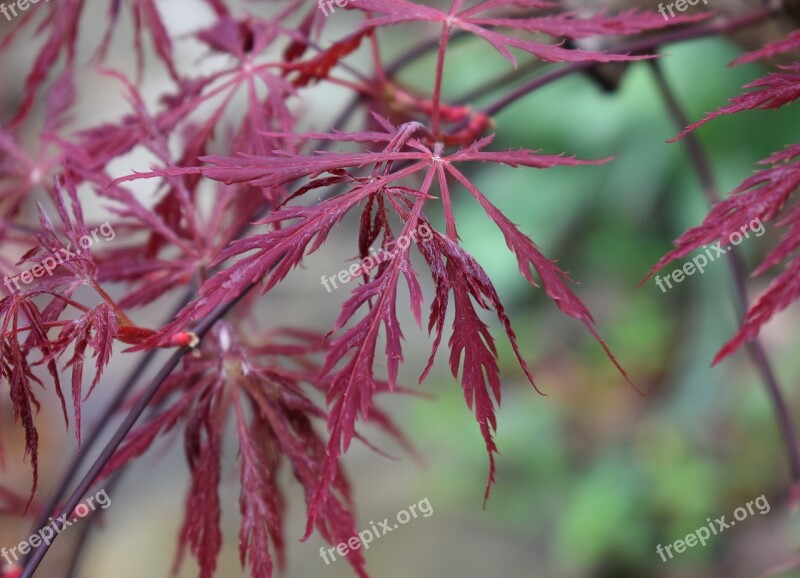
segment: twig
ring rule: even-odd
[[[653,51],[659,47],[667,44],[723,34],[760,23],[775,14],[775,9],[768,7],[763,7],[735,18],[723,19],[705,25],[683,28],[624,43],[612,48],[608,52],[614,54],[639,54]],[[531,92],[559,79],[596,66],[594,61],[582,61],[568,64],[558,69],[554,70],[535,78],[505,95],[496,101],[480,110],[485,116],[493,116],[510,105]],[[461,124],[456,128],[463,128],[467,122]]]
[[[155,357],[158,351],[157,349],[150,349],[144,356],[140,363],[138,363],[123,385],[117,391],[113,398],[100,413],[99,417],[91,431],[84,439],[81,451],[75,454],[63,475],[59,480],[58,486],[53,490],[48,500],[37,517],[31,529],[33,534],[48,523],[48,519],[57,508],[72,481],[78,473],[82,464],[100,439],[101,435],[111,418],[115,414]],[[190,302],[194,291],[187,293],[169,317],[170,321],[186,305]]]
[[[765,386],[772,403],[778,422],[779,429],[785,444],[792,483],[790,489],[790,501],[794,507],[800,495],[800,448],[795,425],[779,383],[760,339],[757,337],[747,344],[748,353]],[[715,182],[711,165],[703,147],[695,133],[690,132],[682,139],[710,206],[721,201],[721,196]],[[739,322],[743,321],[749,306],[745,267],[740,255],[735,252],[728,252],[726,256],[734,287],[734,301]],[[670,115],[680,131],[691,124],[656,60],[650,62],[658,86]]]
[[[94,482],[137,421],[159,389],[183,358],[191,349],[187,347],[182,347],[173,354],[137,400],[125,418],[90,469],[67,500],[58,517],[70,516]],[[201,341],[217,321],[223,318],[258,283],[252,283],[247,287],[233,300],[219,307],[196,327],[195,333]],[[57,533],[50,543],[46,543],[37,548],[32,554],[25,565],[20,578],[31,578],[52,544],[58,538]]]

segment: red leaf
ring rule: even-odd
[[[715,112],[707,114],[705,118],[688,126],[677,136],[666,142],[674,142],[708,122],[720,116],[735,114],[742,111],[759,109],[763,110],[772,109],[777,109],[796,100],[800,95],[800,63],[780,68],[789,72],[771,73],[744,86],[747,89],[759,89],[730,99],[731,104],[720,108]]]
[[[313,82],[328,78],[330,70],[338,64],[340,60],[357,50],[363,38],[369,34],[371,30],[367,29],[353,34],[346,38],[335,43],[328,49],[307,60],[291,63],[286,70],[298,74],[292,81],[296,87],[306,86]]]
[[[486,40],[491,46],[516,67],[516,60],[509,48],[516,48],[550,62],[565,62],[588,61],[602,62],[638,60],[649,56],[636,56],[563,48],[558,45],[523,39],[496,30],[506,28],[567,38],[580,38],[593,35],[631,34],[699,20],[705,16],[679,17],[667,22],[655,12],[638,13],[632,10],[611,17],[602,12],[587,18],[578,18],[572,13],[563,13],[556,16],[501,18],[476,16],[488,11],[504,7],[557,8],[555,4],[549,2],[509,0],[490,0],[459,11],[461,1],[453,2],[449,11],[445,12],[406,0],[358,0],[358,8],[364,11],[382,13],[386,16],[372,18],[363,23],[362,30],[413,22],[441,23],[445,26],[462,29]]]

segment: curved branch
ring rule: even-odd
[[[123,441],[160,388],[185,355],[192,350],[187,347],[182,347],[173,354],[139,397],[125,418],[90,469],[67,500],[58,517],[70,516]],[[195,333],[200,341],[206,335],[216,322],[223,318],[257,284],[253,283],[232,301],[221,306],[197,326]],[[57,533],[50,543],[43,544],[34,551],[25,565],[20,578],[31,578],[51,546],[60,534]]]
[[[761,23],[776,13],[775,8],[763,7],[737,17],[715,21],[708,24],[693,26],[651,36],[620,44],[609,51],[613,54],[638,54],[651,52],[666,44],[691,40],[728,33]],[[479,110],[486,116],[493,116],[526,95],[558,79],[595,67],[597,63],[590,61],[583,61],[568,64],[535,78],[515,89],[493,103]],[[463,123],[457,128],[464,128],[467,123]]]
[[[779,383],[760,338],[756,338],[747,343],[747,350],[753,364],[763,382],[773,406],[778,423],[778,427],[784,442],[791,476],[790,501],[795,505],[800,497],[800,447],[795,424]],[[690,161],[695,170],[710,205],[716,204],[721,198],[709,160],[702,145],[694,132],[690,132],[683,137]],[[734,300],[740,324],[743,320],[749,306],[745,267],[740,255],[734,252],[728,252],[726,256],[733,283]],[[656,61],[650,61],[658,87],[664,99],[669,113],[679,130],[690,124],[689,120]]]

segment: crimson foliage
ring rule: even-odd
[[[648,59],[652,54],[580,49],[577,41],[591,37],[623,37],[697,23],[698,17],[679,17],[667,22],[656,12],[577,14],[545,0],[487,0],[466,5],[460,0],[443,9],[405,0],[358,0],[347,5],[360,21],[355,30],[333,40],[325,35],[329,22],[314,2],[295,0],[271,4],[271,17],[237,13],[222,0],[207,0],[214,22],[190,35],[226,63],[212,72],[185,71],[173,57],[173,39],[153,0],[131,0],[137,79],[98,66],[97,71],[116,80],[127,98],[129,112],[118,120],[70,132],[70,113],[80,100],[74,79],[84,0],[63,0],[26,12],[0,46],[12,46],[37,20],[42,43],[27,76],[19,109],[0,131],[0,240],[34,267],[90,233],[83,206],[97,201],[114,214],[118,241],[78,254],[19,292],[8,286],[0,305],[0,376],[7,384],[33,470],[32,499],[38,484],[37,386],[55,392],[81,440],[81,404],[101,380],[117,342],[131,346],[126,352],[193,344],[192,328],[223,305],[238,302],[229,319],[219,323],[161,386],[151,404],[152,416],[127,437],[103,469],[102,478],[120,470],[171,431],[182,429],[191,479],[177,561],[187,549],[198,560],[202,578],[213,576],[222,543],[218,489],[226,425],[233,424],[239,451],[241,560],[255,577],[267,577],[284,564],[285,499],[276,479],[285,462],[306,493],[307,537],[315,530],[332,545],[356,534],[352,497],[339,460],[358,434],[358,424],[371,420],[409,448],[398,428],[372,402],[376,393],[406,392],[397,382],[403,338],[396,307],[408,306],[420,326],[425,304],[419,273],[430,274],[434,288],[426,315],[433,348],[419,381],[426,378],[446,331],[448,311],[453,312],[448,341],[450,368],[477,420],[490,460],[486,499],[495,476],[495,410],[502,397],[496,347],[481,310],[494,312],[530,384],[534,383],[498,293],[480,263],[460,246],[454,197],[477,202],[504,237],[522,275],[533,287],[541,287],[562,313],[583,323],[626,379],[626,374],[600,337],[591,314],[571,287],[571,279],[491,201],[501,191],[482,191],[470,180],[468,167],[486,162],[524,170],[598,163],[532,149],[504,150],[494,147],[490,116],[467,105],[443,103],[441,91],[447,51],[456,35],[486,43],[516,67],[519,54],[552,63],[590,64]],[[364,273],[326,335],[312,333],[313,328],[253,328],[251,313],[262,298],[323,244],[350,213],[361,216],[354,243],[361,258],[426,224],[434,234],[414,241],[427,273],[412,264],[412,246],[398,249],[392,259]],[[787,227],[787,233],[756,273],[789,258],[789,265],[750,311],[744,325],[719,356],[729,354],[800,293],[800,259],[790,257],[800,244],[800,208],[786,206],[800,179],[799,144],[764,161],[768,167],[746,181],[697,228],[686,233],[654,270],[758,217]],[[439,29],[438,56],[430,94],[417,94],[398,83],[382,59],[381,37],[387,28],[426,24]],[[328,83],[346,88],[365,113],[357,131],[341,132],[342,122],[308,133],[300,104],[306,92]],[[752,91],[688,130],[720,114],[781,106],[800,96],[800,71],[795,65],[751,84]],[[171,89],[148,107],[137,86],[143,70],[145,33],[171,80]],[[140,327],[130,319],[136,310],[183,289],[193,296],[185,307],[159,329]],[[157,160],[148,172],[115,175],[111,166],[134,150],[145,150]],[[95,61],[104,62],[123,4],[111,1],[107,28],[96,41]],[[142,202],[129,187],[141,178],[158,181],[153,206]],[[796,49],[800,38],[795,35],[741,59],[750,60]],[[32,151],[22,144],[22,131],[34,123],[36,110],[41,110],[40,140]],[[38,200],[41,204],[33,249],[24,209]],[[372,70],[364,74],[350,58],[364,47],[372,49]],[[69,367],[73,409],[69,412],[59,375]],[[367,576],[363,554],[352,550],[347,558],[359,576]],[[84,392],[84,360],[90,352],[94,357],[92,385]],[[428,218],[437,204],[445,217],[440,229]],[[10,510],[21,507],[19,496],[3,493]],[[410,297],[404,305],[397,291],[403,283]],[[262,293],[239,300],[256,284]],[[233,106],[235,97],[245,98],[243,111]],[[327,400],[324,408],[313,400],[318,392]],[[327,424],[327,435],[320,435],[317,421]],[[36,366],[47,368],[46,382]]]

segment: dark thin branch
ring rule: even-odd
[[[468,105],[482,98],[500,90],[506,85],[521,81],[520,77],[530,72],[538,70],[546,64],[537,59],[533,59],[508,72],[492,79],[483,85],[475,88],[466,94],[450,102],[456,105]]]
[[[612,54],[641,54],[651,52],[664,45],[728,33],[760,23],[775,14],[775,9],[768,7],[764,7],[752,11],[739,17],[717,20],[708,24],[682,28],[620,44],[607,51]],[[493,116],[526,95],[556,80],[594,67],[597,63],[590,61],[582,61],[568,64],[535,78],[510,92],[479,111],[487,116]],[[467,122],[460,124],[457,128],[464,128]]]
[[[191,351],[187,346],[176,350],[137,400],[125,418],[90,469],[67,500],[58,517],[71,514],[92,486],[99,475],[147,407],[160,388],[185,355]],[[208,333],[215,323],[224,317],[258,283],[254,283],[249,286],[233,300],[219,307],[196,327],[195,333],[200,341]],[[54,541],[59,537],[57,533],[50,543],[41,545],[32,553],[24,568],[20,578],[31,578]]]
[[[102,433],[110,419],[122,404],[158,351],[153,349],[147,352],[141,363],[139,363],[123,385],[116,393],[112,400],[101,413],[92,431],[84,438],[85,442],[81,447],[81,451],[75,454],[63,475],[59,480],[59,484],[52,492],[47,502],[38,515],[31,529],[31,533],[35,533],[48,523],[48,519],[56,511],[61,500],[85,459],[99,441]]]
[[[99,441],[102,433],[112,417],[119,409],[127,397],[156,356],[159,350],[152,349],[146,352],[140,363],[138,363],[123,385],[117,391],[113,398],[100,413],[94,426],[87,436],[84,436],[84,442],[80,451],[74,455],[65,472],[37,517],[31,529],[33,534],[48,523],[48,519],[57,509],[60,502],[79,471],[81,466]],[[189,291],[175,308],[168,319],[173,319],[181,309],[191,301],[194,291]],[[24,561],[32,554],[28,554]]]
[[[787,403],[763,345],[760,339],[756,338],[747,343],[747,350],[752,362],[765,386],[772,403],[786,450],[792,484],[790,490],[791,501],[795,504],[800,494],[800,450],[796,428]],[[709,204],[713,206],[722,199],[714,178],[710,162],[700,141],[693,131],[683,137],[682,141],[686,147],[690,161],[696,172]],[[728,252],[726,256],[734,287],[734,302],[739,323],[743,322],[749,306],[745,267],[741,256],[735,252]],[[651,60],[651,65],[659,89],[670,115],[680,131],[691,124],[657,62]]]

